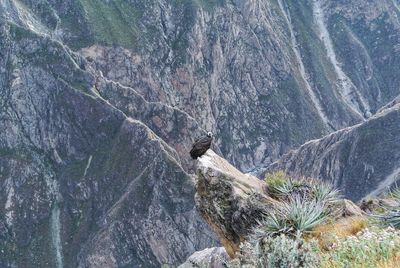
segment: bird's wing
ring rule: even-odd
[[[199,142],[204,139],[208,137],[207,136],[203,136],[205,135],[198,137],[195,139],[195,143]]]
[[[201,149],[207,147],[209,147],[211,143],[212,139],[208,137],[203,137],[200,139],[195,143],[194,142],[193,148],[197,149]]]
[[[204,136],[202,136],[197,138],[196,138],[194,142],[194,144],[195,144],[199,143],[203,138],[204,140]]]
[[[197,150],[202,148],[203,147],[201,143],[199,142],[195,142],[197,143],[193,144],[193,146],[192,150]]]

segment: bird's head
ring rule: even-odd
[[[208,132],[207,135],[207,137],[211,137],[209,138],[213,137],[213,136],[212,132]]]

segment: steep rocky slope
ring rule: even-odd
[[[361,121],[399,94],[398,47],[400,36],[399,14],[396,10],[392,1],[374,1],[370,3],[343,1],[257,1],[200,1],[181,5],[147,1],[143,14],[137,21],[138,35],[144,48],[140,46],[128,51],[107,48],[96,42],[89,48],[82,48],[82,53],[94,60],[94,65],[107,77],[127,85],[134,85],[146,99],[165,102],[187,112],[197,120],[202,127],[212,130],[216,133],[217,143],[223,155],[242,170],[249,170],[261,164],[267,164],[292,148],[314,138],[320,137],[331,131],[351,125]]]
[[[159,267],[160,263],[178,264],[194,251],[213,244],[212,234],[194,211],[193,188],[191,177],[182,167],[179,153],[168,145],[142,122],[148,123],[157,132],[172,144],[179,143],[183,151],[187,150],[190,141],[180,140],[180,131],[200,131],[196,123],[184,114],[158,103],[149,103],[137,96],[134,91],[99,79],[84,69],[83,59],[59,43],[11,23],[2,23],[1,28],[1,116],[0,154],[2,187],[0,193],[3,206],[0,210],[1,242],[0,267],[114,267],[131,266]],[[119,103],[106,100],[98,94],[110,87],[117,93],[126,94],[130,101],[125,111],[117,109]],[[174,122],[175,117],[180,118],[180,127],[158,129],[166,122]]]
[[[360,123],[399,94],[399,12],[397,0],[373,1],[294,0],[250,1],[198,0],[179,1],[122,0],[1,0],[0,5],[0,173],[0,199],[4,205],[0,207],[0,266],[53,267],[142,266],[158,267],[161,263],[180,264],[194,251],[215,245],[215,238],[194,210],[193,187],[190,177],[194,166],[187,153],[194,138],[209,129],[216,134],[215,150],[244,172],[271,163],[292,148],[341,128]]]
[[[400,138],[398,134],[400,130],[400,103],[382,111],[364,123],[333,133],[319,140],[310,141],[296,150],[293,150],[269,167],[270,170],[284,170],[289,174],[297,177],[302,176],[317,178],[329,181],[342,190],[343,194],[350,199],[357,201],[368,195],[374,196],[381,193],[397,183],[400,179]]]
[[[400,30],[398,3],[394,0],[376,1],[285,0],[261,1],[257,0],[245,2],[216,0],[184,1],[155,1],[151,0],[103,1],[70,0],[66,1],[8,1],[4,5],[8,16],[34,30],[44,32],[60,40],[92,61],[92,65],[107,78],[135,88],[146,100],[163,102],[187,112],[204,128],[214,131],[217,135],[217,143],[225,157],[243,170],[249,170],[261,164],[268,164],[290,149],[311,139],[320,137],[327,133],[356,123],[369,116],[399,94],[399,46]]]

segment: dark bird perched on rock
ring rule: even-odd
[[[208,132],[207,135],[200,138],[196,140],[190,152],[191,157],[194,159],[196,159],[201,156],[210,148],[213,138],[213,134],[210,132]]]

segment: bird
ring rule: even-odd
[[[210,148],[213,138],[213,134],[210,132],[208,132],[207,135],[200,138],[195,141],[192,148],[190,152],[192,159],[196,159],[201,156]]]

